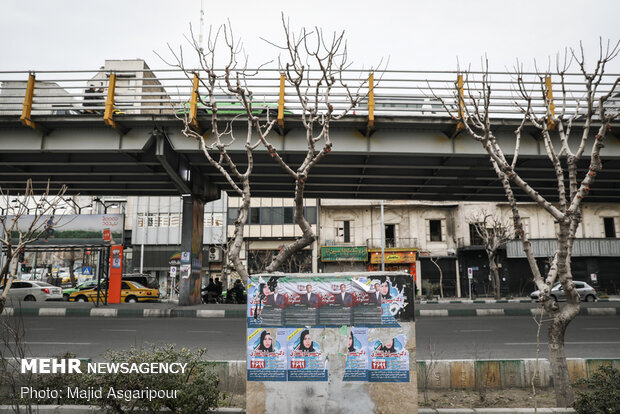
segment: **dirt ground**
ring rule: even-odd
[[[553,390],[537,390],[536,399],[534,399],[531,390],[521,389],[506,389],[504,390],[486,390],[486,392],[481,393],[469,390],[428,390],[426,401],[423,391],[419,391],[418,398],[418,403],[419,407],[435,408],[482,408],[491,407],[514,408],[535,408],[535,401],[538,408],[555,407],[555,398]],[[245,395],[233,394],[233,395],[228,394],[221,402],[220,407],[245,407]]]
[[[504,390],[487,390],[482,393],[470,390],[428,390],[426,400],[423,392],[419,390],[418,399],[418,403],[420,407],[436,408],[482,408],[491,407],[514,408],[534,408],[536,403],[537,408],[556,407],[553,390],[537,390],[535,399],[531,390],[521,389],[506,389]]]

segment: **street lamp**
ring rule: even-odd
[[[18,198],[14,198],[14,199],[10,201],[14,204],[18,204],[22,206],[26,211],[26,212],[29,216],[30,212],[30,208],[24,203],[19,199]]]
[[[74,208],[77,209],[78,214],[82,214],[81,211],[83,209],[92,209],[92,203],[86,206],[81,207],[81,206],[78,205],[74,199],[70,197],[63,200],[66,202],[73,204]]]
[[[114,201],[110,203],[112,204],[106,204],[106,202],[97,197],[92,200],[95,202],[97,202],[103,206],[104,210],[104,214],[107,214],[107,209],[110,208],[116,208],[120,205],[118,201]]]

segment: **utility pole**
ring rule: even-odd
[[[381,200],[380,209],[381,234],[381,271],[385,271],[385,234],[384,213],[384,200]]]

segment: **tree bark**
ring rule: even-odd
[[[567,324],[571,321],[564,321],[560,316],[560,312],[555,312],[550,322],[548,331],[549,341],[549,350],[550,364],[552,369],[556,402],[556,406],[561,407],[570,407],[574,401],[574,393],[571,386],[571,382],[567,364],[564,346],[564,341]]]
[[[489,269],[491,276],[492,286],[494,294],[495,299],[501,299],[500,288],[500,282],[498,266],[496,262],[496,255],[493,251],[487,250],[487,253],[489,261],[490,269]]]

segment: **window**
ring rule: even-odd
[[[284,224],[295,224],[294,211],[294,207],[284,207],[283,210],[283,216]]]
[[[395,229],[396,225],[394,224],[386,224],[385,227],[385,247],[391,248],[396,246],[395,245],[396,231]]]
[[[176,213],[159,213],[147,214],[139,213],[137,216],[137,227],[178,227],[180,224],[180,214]]]
[[[247,224],[274,225],[291,224],[295,224],[295,207],[251,207],[250,210]],[[310,207],[304,207],[304,216],[310,224],[317,224],[317,207],[312,206]],[[234,222],[238,214],[238,208],[229,208],[227,223],[229,225],[234,225]]]
[[[335,221],[336,226],[335,230],[336,236],[335,238],[337,242],[345,243],[349,243],[353,240],[352,234],[352,230],[351,221],[347,220],[343,220],[339,221]]]
[[[470,223],[469,225],[470,239],[470,245],[474,246],[479,245],[484,245],[484,239],[479,235],[477,229],[476,231],[476,227],[482,225],[482,223]]]
[[[312,224],[316,224],[317,222],[317,207],[313,206],[309,206],[311,207],[304,207],[304,216],[309,223]]]
[[[616,238],[616,234],[615,223],[614,217],[605,217],[604,219],[603,217],[605,238]]]
[[[430,241],[433,242],[441,242],[442,240],[442,221],[444,220],[429,220],[429,233]]]

